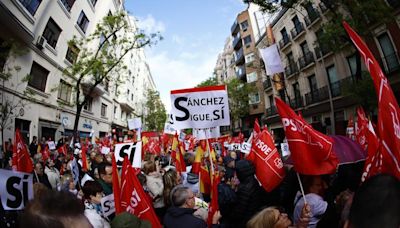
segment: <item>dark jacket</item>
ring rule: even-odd
[[[46,174],[44,172],[42,176],[38,175],[35,175],[35,170],[33,173],[33,183],[41,183],[47,187],[47,188],[52,189],[51,185]]]
[[[164,227],[167,228],[184,228],[188,227],[193,228],[205,228],[208,226],[207,225],[204,220],[201,219],[194,216],[193,214],[195,211],[194,209],[186,208],[174,207],[170,207],[167,211],[166,215],[164,217]]]

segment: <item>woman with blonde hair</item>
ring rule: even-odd
[[[181,178],[179,174],[173,169],[169,169],[163,176],[164,189],[163,192],[164,203],[167,208],[172,205],[171,202],[170,197],[170,193],[173,188],[178,185],[182,183]]]
[[[311,217],[311,209],[309,205],[305,205],[302,210],[300,222],[294,226],[291,226],[292,224],[291,220],[289,219],[287,214],[283,212],[283,210],[277,207],[269,207],[264,209],[252,217],[247,223],[246,227],[249,228],[287,228],[291,227],[302,228],[306,228],[309,221]]]

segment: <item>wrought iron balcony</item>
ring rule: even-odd
[[[341,80],[334,82],[330,84],[331,92],[332,97],[335,97],[345,95],[343,94],[343,90],[346,86],[348,87],[354,83],[353,81],[353,77],[349,76]]]
[[[289,62],[289,63],[285,68],[285,72],[286,78],[288,78],[296,73],[300,72],[299,71],[298,67],[296,63],[297,62]]]
[[[291,35],[292,39],[298,38],[296,37],[299,36],[301,32],[302,33],[304,30],[304,28],[303,23],[299,22],[299,23],[295,25],[295,26],[291,31]]]
[[[264,90],[266,90],[270,88],[272,88],[271,80],[268,78],[264,81],[263,82],[263,86]]]
[[[290,43],[290,39],[288,34],[287,36],[282,38],[279,42],[279,47],[282,49],[287,45]]]
[[[310,105],[319,102],[329,99],[329,95],[328,86],[325,86],[316,90],[314,90],[306,94],[305,95],[306,105]]]
[[[270,107],[266,109],[266,112],[267,118],[270,116],[276,115],[277,113],[277,111],[276,106],[270,106]]]
[[[299,63],[300,69],[302,69],[315,61],[314,58],[313,53],[309,51],[310,52],[305,53],[302,57],[299,58]]]
[[[309,26],[315,21],[319,18],[320,18],[320,15],[318,11],[316,10],[318,9],[312,8],[312,10],[308,11],[308,16],[305,17],[305,22],[307,27]]]
[[[315,52],[317,59],[318,59],[322,57],[326,55],[332,51],[330,47],[329,49],[329,46],[325,45],[321,45],[317,46],[315,49],[314,48]],[[322,56],[321,55],[322,53]]]

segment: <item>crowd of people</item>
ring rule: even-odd
[[[186,172],[177,172],[168,150],[157,155],[143,151],[142,167],[137,176],[162,225],[167,228],[192,227],[245,227],[254,228],[269,227],[273,228],[294,227],[350,227],[354,228],[375,227],[400,227],[400,183],[396,178],[382,174],[373,177],[361,184],[363,162],[338,166],[336,174],[316,176],[300,175],[304,196],[301,192],[296,173],[291,165],[285,165],[287,175],[281,184],[271,192],[265,192],[255,175],[255,167],[241,151],[230,150],[224,157],[218,152],[216,169],[220,178],[220,182],[217,187],[218,193],[218,210],[209,220],[208,211],[211,198],[210,192],[202,191],[199,175],[192,172],[192,165],[195,159],[194,151],[189,150],[183,155],[186,166]],[[151,227],[150,223],[126,212],[116,215],[105,216],[101,207],[101,199],[105,196],[113,194],[112,159],[113,153],[102,154],[95,143],[90,145],[87,154],[88,169],[83,171],[82,150],[75,144],[74,148],[70,147],[71,143],[67,140],[58,141],[56,150],[50,150],[50,157],[43,158],[43,148],[46,148],[46,139],[39,141],[34,137],[28,148],[34,165],[33,177],[34,199],[21,211],[6,211],[1,207],[1,227],[96,227]],[[10,139],[3,156],[2,169],[11,169],[12,144]],[[71,164],[74,158],[78,161],[79,181],[75,183]],[[59,147],[67,148],[66,153],[60,153]]]

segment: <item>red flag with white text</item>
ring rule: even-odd
[[[361,147],[366,151],[368,146],[367,139],[368,123],[368,119],[365,114],[364,110],[360,107],[358,107],[356,113],[357,111],[357,119],[355,132],[356,140]]]
[[[315,130],[306,122],[301,118],[285,103],[280,98],[275,98],[275,100],[278,112],[281,118],[286,137],[288,142],[294,167],[297,172],[306,175],[321,175],[334,173],[338,164],[338,160],[333,150],[333,139]]]
[[[381,146],[379,146],[383,164],[382,167],[382,172],[390,174],[400,178],[400,109],[390,85],[379,64],[367,46],[353,29],[343,20],[343,25],[345,28],[351,39],[357,48],[373,80],[376,93],[378,97],[378,133],[380,140]]]
[[[13,170],[22,172],[31,173],[33,170],[33,166],[32,161],[28,152],[28,150],[24,142],[19,129],[16,129],[13,148],[12,163],[12,168]]]

